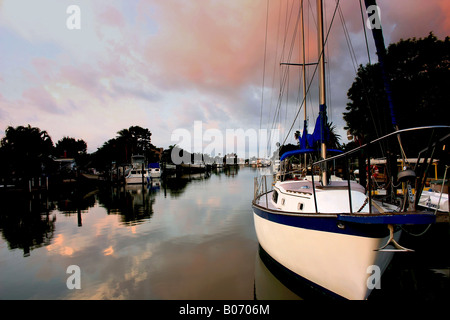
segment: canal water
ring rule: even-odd
[[[196,174],[154,181],[151,185],[115,188],[92,184],[67,186],[52,190],[48,194],[32,197],[16,194],[0,194],[0,299],[95,299],[230,300],[327,298],[298,280],[287,277],[280,268],[260,252],[253,225],[251,202],[253,195],[253,179],[260,169],[241,167],[207,174]],[[370,299],[415,298],[426,300],[446,300],[450,297],[449,266],[450,238],[448,224],[430,228],[421,243],[413,235],[406,239],[407,243],[420,248],[415,253],[395,258],[381,280],[381,289],[374,291]],[[418,233],[424,230],[412,230]]]

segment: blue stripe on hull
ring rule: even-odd
[[[431,224],[436,222],[436,215],[429,213],[402,213],[393,213],[391,214],[386,214],[364,215],[353,215],[347,214],[343,215],[339,215],[338,220],[343,221],[356,223],[363,224],[408,224]]]
[[[253,205],[253,209],[254,213],[264,219],[277,223],[294,227],[341,234],[374,238],[383,238],[390,234],[385,224],[363,224],[351,222],[341,221],[338,219],[339,215],[333,215],[325,216],[321,214],[304,214],[300,215],[292,214],[275,213],[258,206]]]
[[[272,210],[268,210],[262,207],[253,205],[254,213],[263,218],[270,221],[290,226],[321,231],[360,236],[376,238],[387,236],[386,227],[387,224],[397,225],[412,224],[432,224],[436,222],[436,217],[432,214],[427,213],[417,214],[398,213],[386,214],[367,214],[363,215],[339,214],[333,215],[315,214],[288,214],[278,213]]]

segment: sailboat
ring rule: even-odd
[[[416,199],[405,198],[409,206],[401,206],[378,202],[372,198],[371,190],[350,179],[348,168],[348,157],[364,150],[370,168],[370,148],[375,149],[374,145],[382,140],[392,138],[415,131],[442,129],[448,131],[450,127],[446,126],[411,128],[396,131],[348,152],[327,158],[327,146],[324,137],[326,118],[324,41],[322,0],[317,0],[319,60],[319,115],[316,122],[319,134],[321,160],[314,162],[311,167],[320,169],[320,180],[312,169],[311,175],[304,179],[277,181],[270,191],[267,187],[266,175],[255,179],[255,189],[252,204],[254,225],[260,248],[289,273],[304,280],[308,283],[331,295],[342,298],[360,300],[368,298],[373,289],[379,287],[381,276],[396,253],[413,251],[400,245],[399,241],[403,225],[426,225],[435,223],[436,217],[433,213],[417,211],[414,205]],[[337,160],[343,161],[346,179],[338,181],[330,181],[327,164]],[[416,176],[407,170],[398,178],[401,182],[410,185]]]

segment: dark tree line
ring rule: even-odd
[[[0,142],[0,172],[2,177],[15,176],[27,178],[41,174],[52,167],[52,162],[51,157],[55,151],[52,139],[46,131],[42,131],[38,128],[29,126],[8,127],[5,131],[5,135]]]
[[[120,130],[117,136],[105,142],[92,156],[92,165],[96,168],[102,171],[110,167],[112,162],[120,165],[123,164],[130,164],[132,155],[142,155],[146,157],[147,161],[151,162],[155,162],[159,160],[159,158],[156,152],[156,147],[151,142],[151,136],[152,134],[148,129],[137,126],[132,126],[127,129]]]
[[[87,154],[87,145],[84,140],[67,137],[63,137],[55,145],[47,131],[29,126],[8,127],[5,131],[5,135],[0,141],[0,178],[28,178],[54,174],[58,169],[58,165],[54,160],[58,158],[73,158],[80,169],[95,168],[101,171],[111,166],[111,162],[124,163],[130,163],[132,154],[140,154],[146,156],[148,161],[157,161],[156,157],[155,148],[151,143],[151,132],[147,129],[135,126],[119,131],[118,136],[107,141],[95,153]]]
[[[391,87],[396,119],[400,129],[430,125],[448,125],[450,121],[448,117],[448,103],[450,99],[450,38],[448,37],[441,41],[431,33],[427,37],[418,39],[414,38],[404,40],[388,45],[385,66]],[[387,100],[382,79],[380,65],[377,63],[360,66],[355,79],[347,94],[349,99],[343,118],[346,122],[346,128],[362,143],[369,141],[387,134],[393,131]],[[405,147],[413,147],[420,141],[404,141]]]

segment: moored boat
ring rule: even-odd
[[[404,202],[397,205],[384,203],[372,198],[371,193],[355,181],[348,180],[334,181],[330,180],[325,184],[311,176],[307,179],[297,180],[277,181],[271,190],[267,189],[267,177],[263,176],[259,182],[256,177],[254,200],[252,205],[255,229],[259,243],[264,251],[285,268],[330,293],[349,299],[367,299],[396,252],[407,252],[412,250],[403,247],[398,243],[403,225],[426,225],[436,222],[436,216],[431,212],[422,212],[412,207],[402,210],[409,201],[409,197],[404,197]],[[334,160],[348,156],[346,153],[333,158]],[[377,278],[372,278],[372,273],[377,274]],[[312,164],[320,165],[321,161]]]
[[[145,168],[131,168],[133,169],[129,169],[125,177],[126,184],[146,184],[150,178],[149,171],[149,169]]]
[[[145,164],[145,157],[141,155],[133,155],[131,158],[131,167],[125,173],[125,180],[126,184],[146,184],[150,178],[150,173],[148,169]]]
[[[162,171],[160,167],[159,163],[150,163],[149,166],[149,172],[150,178],[160,178],[162,174]]]
[[[400,130],[396,128],[393,132],[350,151],[331,157],[327,153],[325,78],[324,41],[322,0],[317,0],[318,16],[319,72],[319,114],[313,136],[315,145],[320,145],[319,150],[307,150],[321,155],[321,160],[312,163],[310,175],[296,180],[277,181],[273,186],[272,191],[268,189],[267,175],[255,180],[255,190],[252,205],[255,229],[260,247],[274,260],[289,271],[331,294],[348,299],[367,299],[373,289],[379,285],[381,276],[386,269],[395,253],[413,251],[398,244],[403,225],[427,225],[436,222],[436,216],[430,212],[422,212],[416,209],[420,194],[420,187],[415,194],[410,192],[402,197],[401,202],[389,204],[373,198],[370,183],[367,188],[350,179],[348,158],[352,156],[366,157],[370,168],[370,149],[385,140],[396,139],[400,142],[400,136],[418,132],[425,135],[426,130],[441,131],[448,135],[450,126],[439,126],[412,128]],[[398,176],[398,182],[406,185],[405,190],[410,191],[419,174],[406,167]],[[328,167],[335,165],[333,161],[339,161],[344,173],[344,179],[331,180]],[[434,143],[429,145],[435,148],[444,141],[436,139]],[[314,175],[319,170],[320,176]]]

